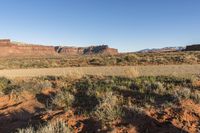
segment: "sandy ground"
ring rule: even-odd
[[[154,66],[150,65],[152,66],[126,66],[122,67],[122,66],[102,67],[76,67],[56,68],[48,68],[28,69],[18,69],[4,70],[0,70],[0,77],[4,76],[5,77],[10,78],[23,77],[27,77],[48,76],[75,76],[92,75],[113,76],[127,76],[131,77],[138,76],[153,76],[164,75],[185,76],[190,76],[195,74],[200,74],[200,65],[166,65]]]

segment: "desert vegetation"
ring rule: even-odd
[[[164,0],[147,1],[137,0],[91,0],[85,1],[81,0],[77,1],[73,0],[30,0],[18,1],[5,0],[0,2],[0,15],[1,19],[0,24],[0,133],[200,133],[200,37],[197,37],[200,33],[200,0]]]
[[[106,55],[102,54],[98,55],[92,55],[74,56],[46,57],[39,58],[39,57],[32,58],[30,57],[23,58],[19,57],[14,57],[0,58],[0,69],[7,69],[28,68],[39,68],[60,67],[70,67],[91,66],[125,66],[130,65],[128,66],[141,65],[160,65],[181,64],[199,64],[200,62],[200,52],[196,51],[197,52],[191,51],[187,51],[182,52],[172,52],[150,53],[136,53],[128,54]]]
[[[112,76],[108,77],[102,76],[85,76],[79,79],[75,79],[68,77],[45,76],[47,77],[41,77],[13,79],[0,78],[0,132],[35,133],[46,132],[50,133],[57,132],[152,132],[199,132],[200,108],[200,102],[199,77],[187,78],[168,76],[145,76],[132,78]]]

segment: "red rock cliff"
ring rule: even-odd
[[[9,56],[50,56],[69,55],[75,55],[94,54],[118,54],[118,50],[116,49],[110,48],[106,45],[98,46],[84,47],[86,48],[80,47],[65,47],[55,46],[57,47],[51,46],[33,45],[28,45],[26,44],[20,45],[16,43],[12,43],[9,39],[3,39],[5,40],[0,40],[0,57]]]
[[[116,49],[110,48],[106,45],[102,45],[100,46],[81,47],[77,48],[73,47],[61,47],[59,51],[59,53],[69,55],[83,55],[98,54],[109,54],[111,55],[118,54],[118,50]]]

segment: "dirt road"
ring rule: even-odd
[[[56,68],[51,68],[31,69],[20,69],[4,70],[0,70],[0,77],[4,76],[5,77],[11,78],[22,77],[26,77],[45,76],[51,75],[54,76],[75,76],[90,75],[94,75],[113,76],[148,76],[155,75],[153,76],[162,75],[166,75],[185,76],[189,76],[195,74],[200,74],[200,65],[164,65],[162,66],[128,66],[120,67],[122,66],[104,67],[76,67]]]

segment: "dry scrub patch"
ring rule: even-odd
[[[200,62],[200,52],[196,51],[196,52],[183,51],[181,52],[177,52],[145,53],[132,53],[126,54],[128,53],[113,55],[106,55],[102,54],[98,55],[74,56],[54,56],[44,57],[46,56],[40,57],[24,57],[22,58],[18,57],[14,57],[0,58],[0,69],[13,69],[34,68],[45,68],[72,67],[76,67],[97,66],[128,66],[149,65],[170,65],[174,64],[178,65],[191,64],[199,64]]]
[[[193,79],[170,76],[157,76],[127,77],[123,77],[111,76],[107,77],[103,76],[85,76],[81,78],[72,80],[68,77],[62,77],[48,76],[46,77],[38,77],[26,79],[14,79],[10,80],[5,78],[0,79],[3,84],[5,80],[7,84],[3,88],[3,92],[0,98],[0,132],[17,132],[21,133],[30,132],[36,133],[45,132],[114,132],[139,132],[148,132],[152,133],[157,132],[183,132],[199,132],[200,107],[199,98],[195,96],[200,94],[198,86],[195,86]]]

